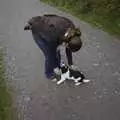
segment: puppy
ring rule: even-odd
[[[75,70],[68,68],[69,67],[64,64],[62,64],[61,67],[61,78],[57,83],[57,85],[61,84],[63,82],[68,79],[69,80],[73,80],[75,83],[75,85],[80,85],[82,83],[86,83],[90,81],[91,80],[85,80],[85,78],[84,74],[77,70]]]

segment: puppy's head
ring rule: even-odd
[[[61,71],[62,73],[66,73],[68,70],[68,66],[64,65],[66,64],[61,64]]]

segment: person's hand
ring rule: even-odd
[[[72,65],[71,64],[70,69],[77,70],[78,70],[78,67],[74,66],[76,65]]]
[[[31,26],[28,24],[26,24],[24,28],[24,30],[31,30]]]
[[[59,68],[58,67],[54,69],[54,73],[57,75],[61,75],[61,72]]]

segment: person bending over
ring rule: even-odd
[[[44,54],[45,58],[45,74],[48,79],[52,79],[55,77],[54,74],[54,69],[56,68],[60,68],[61,61],[61,57],[60,50],[57,48],[61,45],[64,44],[65,46],[65,50],[67,58],[68,64],[71,68],[73,66],[72,53],[77,51],[80,50],[81,46],[82,46],[81,35],[80,29],[76,27],[72,21],[67,18],[60,16],[52,14],[46,14],[42,16],[37,16],[33,17],[27,21],[27,24],[25,25],[24,30],[29,30],[32,32],[33,38],[37,44]]]

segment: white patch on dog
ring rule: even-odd
[[[84,78],[83,83],[87,83],[91,81],[87,79],[85,79]]]
[[[83,84],[80,82],[78,82],[74,84],[77,86]]]
[[[61,84],[63,82],[67,79],[69,79],[69,70],[65,73],[61,74],[61,78],[57,83],[57,85]]]
[[[87,79],[84,79],[83,82],[81,82],[75,81],[75,85],[77,86],[82,84],[83,83],[87,83],[91,81]]]
[[[73,76],[72,78],[76,84],[78,82],[81,80],[81,77],[75,79]]]

